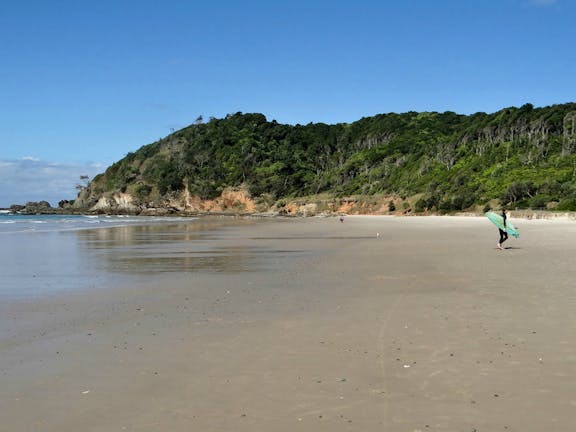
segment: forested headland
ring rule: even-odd
[[[576,102],[539,108],[530,104],[503,109],[493,114],[481,113],[463,115],[452,112],[415,112],[382,114],[364,118],[352,123],[289,125],[267,120],[263,114],[235,113],[221,119],[211,118],[205,122],[200,116],[195,123],[130,153],[93,179],[76,200],[76,207],[93,207],[99,200],[122,196],[134,208],[173,206],[185,208],[190,199],[213,200],[231,188],[241,188],[261,207],[280,208],[288,201],[319,196],[335,200],[350,197],[367,200],[377,196],[389,203],[389,211],[434,212],[444,213],[501,206],[522,209],[576,210]]]

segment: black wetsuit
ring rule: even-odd
[[[505,242],[508,238],[508,235],[506,231],[499,228],[500,238],[499,243],[500,245]],[[505,228],[506,228],[506,222],[507,216],[505,212],[503,211],[501,215],[503,219],[503,223]]]

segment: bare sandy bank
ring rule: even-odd
[[[206,272],[196,266],[191,273],[156,272],[139,286],[112,286],[65,295],[0,304],[0,400],[3,428],[10,431],[341,431],[569,431],[576,420],[573,378],[576,372],[575,278],[576,224],[567,221],[513,220],[523,234],[519,240],[510,240],[506,251],[496,251],[497,230],[483,218],[421,217],[402,218],[349,216],[341,224],[336,218],[271,221],[230,228],[213,238],[231,257],[249,256],[249,265],[236,266],[234,271]]]

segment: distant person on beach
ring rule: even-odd
[[[503,248],[502,244],[508,239],[508,234],[506,231],[506,227],[507,227],[506,223],[507,219],[507,210],[506,208],[502,208],[501,216],[503,220],[504,230],[503,230],[499,228],[500,239],[497,245],[498,248],[502,250]]]
[[[340,216],[339,219],[342,224],[344,221],[344,217],[342,216]]]

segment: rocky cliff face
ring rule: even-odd
[[[268,210],[266,206],[258,205],[244,188],[226,188],[219,197],[209,200],[203,200],[197,196],[191,195],[186,189],[181,193],[162,198],[156,201],[142,201],[128,193],[117,192],[104,194],[99,196],[93,193],[89,187],[79,194],[74,204],[75,208],[88,210],[92,212],[109,213],[131,213],[147,215],[174,213],[244,213],[248,214]]]
[[[409,207],[398,197],[393,196],[336,198],[329,195],[304,198],[282,199],[276,201],[262,197],[256,198],[252,197],[246,188],[226,188],[218,197],[211,199],[203,199],[189,193],[186,188],[179,194],[153,201],[143,202],[136,197],[128,193],[117,192],[104,194],[99,196],[92,194],[89,188],[80,193],[74,204],[74,208],[97,213],[115,214],[124,213],[146,215],[185,214],[273,214],[289,216],[306,216],[348,214],[407,214],[402,209]]]

